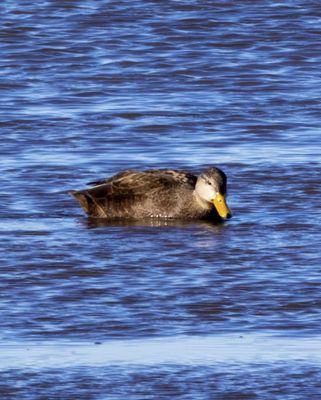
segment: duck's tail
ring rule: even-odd
[[[81,206],[88,216],[92,217],[101,218],[108,218],[107,212],[104,206],[101,202],[101,199],[97,198],[91,190],[85,190],[75,191],[73,190],[68,192],[68,194],[75,198]]]
[[[90,215],[93,207],[93,200],[90,195],[83,191],[78,191],[72,190],[67,193],[76,199],[87,214]]]

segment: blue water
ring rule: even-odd
[[[189,1],[44,1],[39,4],[21,0],[0,3],[0,127],[1,131],[0,256],[0,343],[3,355],[0,359],[0,392],[3,399],[166,399],[317,399],[320,395],[320,296],[321,274],[320,230],[321,114],[321,74],[320,7],[317,1]],[[222,168],[228,176],[228,201],[234,215],[226,224],[174,221],[148,221],[132,223],[90,222],[66,191],[85,187],[86,183],[128,168],[181,168],[197,173],[210,164]],[[218,345],[228,349],[230,342],[238,357],[229,357],[230,351],[212,352]],[[163,353],[154,357],[150,345],[155,339]],[[229,340],[250,340],[252,346],[244,347]],[[261,337],[272,351],[261,350]],[[168,343],[175,344],[167,358]],[[120,357],[110,358],[110,348]],[[190,342],[194,347],[189,357]]]

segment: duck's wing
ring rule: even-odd
[[[147,198],[155,198],[162,196],[170,197],[171,193],[180,186],[184,186],[191,190],[194,189],[197,178],[193,175],[184,171],[166,170],[150,170],[141,172],[132,170],[127,170],[105,180],[95,182],[95,186],[87,190],[76,191],[71,193],[79,202],[86,212],[90,215],[111,218],[120,214],[127,216],[133,215],[138,204],[143,204]]]
[[[197,177],[191,173],[181,170],[159,169],[154,169],[152,170],[141,171],[129,170],[123,171],[111,177],[95,181],[89,182],[88,185],[96,186],[106,184],[110,184],[120,189],[131,189],[135,187],[141,187],[145,184],[154,184],[159,187],[163,184],[178,185],[187,185],[194,188],[196,183]]]
[[[110,183],[114,181],[116,182],[117,181],[128,176],[128,177],[134,174],[137,174],[138,172],[139,171],[131,170],[125,170],[127,171],[123,171],[111,177],[103,178],[99,180],[93,181],[88,182],[87,185],[94,186],[102,185],[103,184]]]
[[[197,178],[198,177],[186,171],[182,170],[160,169],[158,170],[147,170],[146,173],[157,176],[161,177],[165,177],[174,184],[177,185],[185,185],[189,186],[194,189],[196,184]]]

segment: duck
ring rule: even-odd
[[[88,216],[92,218],[99,218],[111,220],[138,220],[151,218],[155,219],[212,220],[226,220],[232,218],[232,213],[227,204],[226,198],[227,194],[227,178],[224,172],[216,167],[210,166],[197,176],[185,170],[165,169],[135,170],[129,169],[107,178],[89,183],[92,187],[81,190],[74,190],[67,192],[77,201]]]

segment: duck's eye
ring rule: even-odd
[[[209,181],[207,181],[208,186],[209,185],[211,185],[213,184]]]

